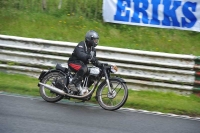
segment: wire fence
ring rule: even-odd
[[[0,8],[6,8],[19,10],[33,12],[43,12],[53,14],[58,17],[66,14],[84,16],[88,18],[95,19],[102,19],[102,4],[103,0],[0,0]]]

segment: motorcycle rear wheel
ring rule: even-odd
[[[106,110],[110,110],[111,111],[116,110],[123,106],[125,103],[128,97],[128,89],[125,83],[121,82],[121,80],[117,79],[110,79],[110,84],[112,92],[113,93],[109,93],[109,89],[108,88],[107,82],[104,81],[99,87],[97,91],[97,100],[100,106]]]
[[[48,102],[52,102],[52,103],[60,101],[62,99],[63,99],[64,96],[57,94],[54,92],[53,92],[50,90],[41,85],[40,86],[40,94],[43,99]],[[48,74],[47,74],[42,80],[41,82],[45,84],[47,84],[53,86],[55,85],[51,84],[57,79],[58,79],[64,76],[62,73],[56,72],[52,72]]]

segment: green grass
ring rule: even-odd
[[[129,94],[130,96],[126,104],[127,107],[133,108],[137,108],[137,109],[141,108],[147,110],[154,111],[158,111],[166,113],[182,114],[183,115],[187,114],[191,116],[195,116],[198,115],[199,117],[200,110],[198,107],[200,104],[200,98],[192,94],[193,95],[186,96],[178,95],[174,93],[155,92],[153,91],[144,91],[140,92],[134,91],[130,91]]]
[[[177,94],[171,93],[156,92],[150,91],[135,91],[129,90],[129,97],[124,107],[147,110],[152,111],[158,111],[166,113],[171,113],[185,115],[196,116],[200,116],[200,98],[192,94],[193,95],[186,96],[182,96]],[[39,88],[37,87],[38,81],[36,78],[30,77],[25,75],[13,74],[9,74],[0,72],[0,91],[3,91],[13,93],[35,96],[39,96]],[[95,99],[93,98],[89,101],[95,103],[96,103]]]
[[[54,40],[72,42],[79,42],[83,40],[86,32],[91,29],[95,30],[99,33],[100,37],[100,46],[107,46],[124,48],[140,50],[172,53],[183,54],[192,54],[198,56],[200,55],[200,33],[198,32],[180,30],[145,27],[127,25],[123,25],[110,23],[105,23],[100,19],[90,19],[81,15],[72,13],[61,12],[34,12],[27,9],[21,10],[12,9],[6,8],[1,8],[0,17],[0,34],[19,36],[34,38],[40,38],[50,40]],[[60,15],[55,15],[57,13]]]
[[[8,74],[0,72],[0,90],[2,91],[15,93],[22,94],[37,96],[39,96],[39,91],[37,90],[39,90],[37,86],[38,81],[37,79],[33,77],[29,77],[24,75],[12,74]]]

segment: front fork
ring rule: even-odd
[[[108,85],[109,93],[112,94],[112,90],[110,84],[109,78],[107,73],[105,69],[104,68],[104,72],[107,85]]]

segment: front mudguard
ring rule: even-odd
[[[121,81],[121,82],[126,84],[125,80],[119,77],[112,77],[109,79],[117,79]]]
[[[114,80],[119,80],[121,82],[126,84],[125,80],[119,77],[110,77],[109,80],[116,79]],[[101,84],[105,84],[103,83],[107,81],[105,79],[99,86],[99,87],[103,85]]]

